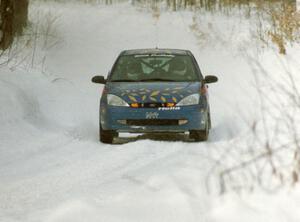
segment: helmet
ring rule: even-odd
[[[127,75],[129,79],[133,79],[134,80],[138,79],[139,76],[143,73],[141,64],[138,62],[136,61],[132,61],[134,62],[130,62],[127,67]]]
[[[185,75],[187,71],[187,66],[184,60],[182,59],[177,57],[176,59],[176,57],[170,61],[169,68],[169,72],[173,73],[177,75]]]

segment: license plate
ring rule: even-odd
[[[157,112],[147,112],[146,115],[146,119],[158,119],[159,115],[159,113]]]

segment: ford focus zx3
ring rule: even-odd
[[[138,133],[184,133],[189,132],[189,137],[195,141],[203,141],[207,140],[211,126],[210,108],[208,98],[208,89],[207,84],[217,82],[217,77],[213,76],[203,76],[197,63],[191,52],[186,50],[154,49],[124,50],[117,59],[106,79],[102,76],[94,76],[91,82],[105,84],[100,103],[100,112],[99,131],[100,141],[104,143],[112,143],[114,138],[121,132]]]

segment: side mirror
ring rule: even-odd
[[[206,75],[208,76],[205,76],[204,82],[208,84],[210,83],[214,83],[218,81],[218,78],[216,76],[210,75]]]
[[[106,84],[106,81],[104,77],[102,76],[94,76],[91,81],[94,83],[101,84]]]

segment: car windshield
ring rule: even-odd
[[[191,57],[186,55],[156,55],[125,55],[120,57],[114,67],[109,81],[116,82],[148,82],[163,81],[182,82],[199,81],[199,77],[197,73],[193,62]]]

